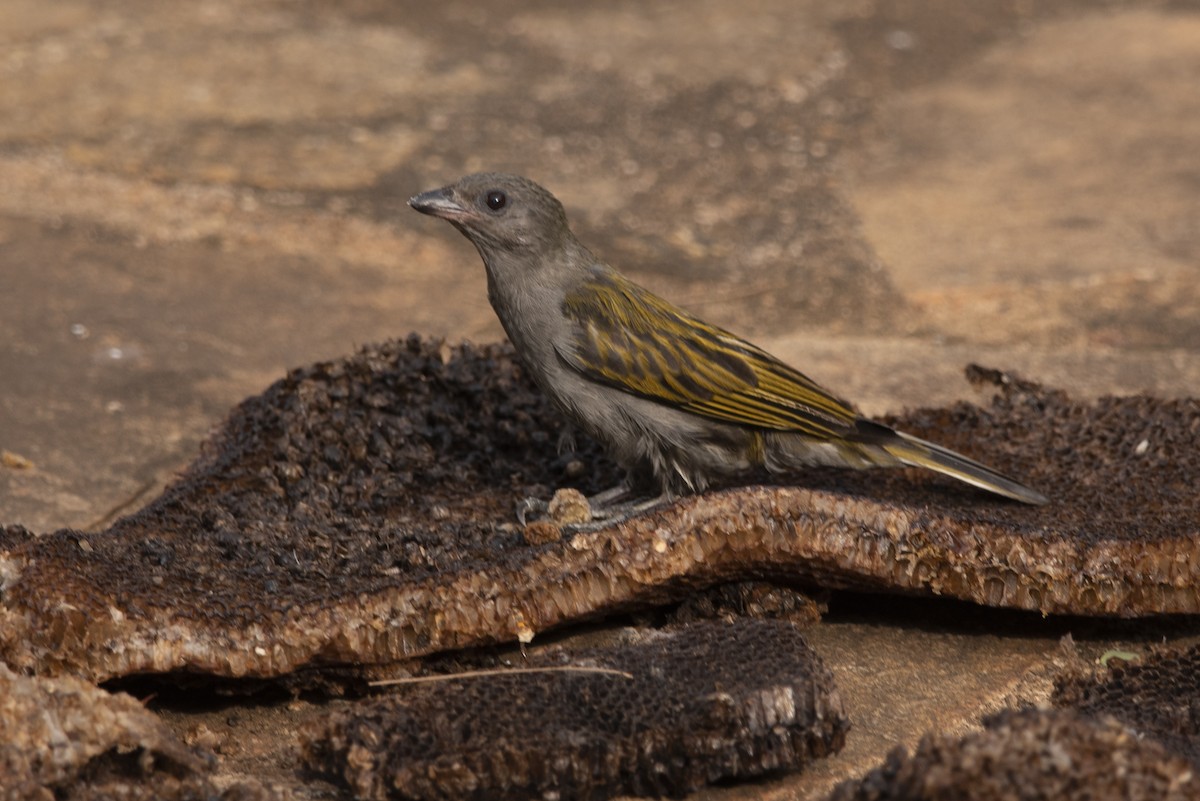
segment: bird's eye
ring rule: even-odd
[[[487,193],[486,200],[487,206],[494,211],[498,211],[503,208],[507,202],[507,198],[504,192],[497,190],[493,190]]]

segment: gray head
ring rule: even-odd
[[[476,245],[486,263],[509,256],[527,257],[540,255],[562,247],[573,240],[562,204],[549,192],[537,184],[520,176],[500,173],[479,173],[466,176],[453,184],[416,195],[409,200],[409,205],[419,212],[446,219]]]

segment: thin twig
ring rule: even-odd
[[[430,676],[398,678],[368,682],[369,686],[376,687],[444,681],[462,678],[486,677],[495,675],[566,672],[588,673],[618,676],[632,681],[634,676],[628,672],[607,668],[576,666],[551,666],[549,667],[476,670],[450,674],[441,674]]]

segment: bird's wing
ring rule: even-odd
[[[557,349],[564,363],[590,379],[633,394],[725,422],[766,429],[794,431],[823,439],[842,436],[852,429],[858,414],[845,402],[831,395],[810,379],[751,344],[722,329],[704,323],[615,273],[597,273],[564,299],[564,312],[575,324],[573,341]]]

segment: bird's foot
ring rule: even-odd
[[[611,508],[619,501],[628,497],[632,493],[625,484],[619,484],[587,498],[575,489],[558,489],[549,502],[533,496],[527,497],[517,504],[516,513],[517,519],[523,526],[531,522],[548,518],[552,522],[559,523],[576,524],[594,519],[606,519],[607,515],[604,510]]]
[[[629,519],[671,502],[675,498],[665,493],[649,498],[644,497],[592,506],[591,514],[593,527],[597,528],[619,524]],[[630,494],[627,491],[622,495],[616,497],[626,497]]]
[[[594,495],[588,497],[587,500],[592,509],[602,509],[616,506],[629,499],[634,493],[628,485],[623,483],[616,485]]]
[[[525,498],[517,504],[516,511],[516,517],[523,527],[528,524],[532,520],[536,520],[546,516],[549,510],[549,504],[545,501],[535,497],[530,496]]]
[[[550,502],[533,497],[524,498],[517,506],[516,514],[520,523],[525,526],[537,521],[545,520],[572,532],[589,531],[615,525],[673,500],[672,496],[665,494],[649,498],[630,498],[631,492],[626,486],[618,486],[587,498],[575,490],[566,489],[557,491]]]

